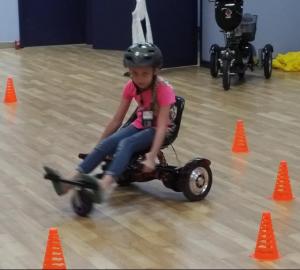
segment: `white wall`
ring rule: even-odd
[[[15,40],[19,40],[19,25],[18,4],[18,0],[0,0],[0,43],[3,42],[14,42]]]
[[[300,7],[300,0],[244,0],[244,13],[252,13],[258,15],[258,19],[256,39],[253,43],[257,49],[262,48],[267,43],[271,43],[274,47],[275,55],[280,52],[296,51],[300,51],[300,17],[299,13]],[[203,44],[202,53],[204,62],[209,60],[209,48],[213,43],[217,43],[220,45],[224,45],[223,34],[219,32],[219,29],[215,21],[214,10],[214,3],[209,3],[208,0],[203,0],[203,38],[202,36]]]

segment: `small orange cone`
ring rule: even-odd
[[[277,178],[275,186],[272,197],[273,200],[282,201],[288,201],[293,200],[293,196],[290,181],[289,179],[288,168],[287,162],[283,160],[284,161],[281,161],[279,166]]]
[[[66,269],[66,266],[61,245],[60,239],[59,237],[57,228],[49,228],[49,233],[47,245],[44,259],[43,268],[44,270],[53,269]]]
[[[4,99],[4,103],[13,103],[17,102],[17,101],[14,85],[13,80],[10,76],[7,80],[6,90]]]
[[[249,152],[248,148],[247,141],[245,133],[244,124],[242,120],[238,120],[236,124],[235,136],[234,139],[232,147],[232,152],[239,153],[247,153]]]
[[[252,257],[259,260],[275,260],[279,258],[280,256],[277,248],[275,236],[273,230],[271,216],[270,212],[263,212],[260,227],[258,235],[257,240],[255,251]]]

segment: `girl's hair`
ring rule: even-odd
[[[158,111],[159,105],[158,106],[157,95],[157,90],[158,86],[160,83],[169,85],[169,83],[163,78],[159,76],[155,76],[154,81],[151,88],[152,94],[151,109],[154,113],[155,115]]]

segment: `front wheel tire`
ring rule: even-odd
[[[245,77],[245,72],[239,72],[238,75],[239,80],[243,80]]]
[[[217,78],[219,71],[219,67],[218,56],[216,52],[212,52],[210,56],[210,73],[213,78]]]
[[[74,212],[78,215],[82,217],[85,217],[89,215],[93,209],[94,196],[93,192],[86,189],[80,189],[82,190],[75,191],[71,199],[71,202]]]
[[[264,62],[264,75],[266,79],[270,79],[272,74],[272,62],[273,58],[272,57],[272,53],[271,51],[267,51],[265,55]]]
[[[230,66],[230,62],[228,60],[224,60],[223,63],[223,87],[225,91],[228,91],[230,88],[231,83]]]

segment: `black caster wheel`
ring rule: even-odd
[[[265,45],[262,51],[262,64],[264,71],[264,75],[266,79],[270,79],[272,74],[272,61],[273,59],[272,54],[274,50],[273,46],[270,44],[266,44],[268,45]]]
[[[217,78],[218,76],[219,70],[219,66],[218,57],[217,53],[211,53],[210,58],[210,73],[213,78]]]
[[[228,91],[230,89],[231,83],[230,66],[230,61],[228,60],[224,60],[223,63],[223,87],[225,91]]]
[[[211,170],[209,166],[204,164],[197,164],[197,162],[186,165],[182,170],[180,180],[180,188],[183,193],[188,200],[193,201],[199,201],[205,198],[209,192],[211,188],[212,184],[212,174]]]
[[[93,207],[94,195],[92,191],[85,189],[81,189],[79,190],[74,192],[74,193],[71,199],[71,202],[74,212],[78,215],[82,217],[86,217],[90,214],[93,209]]]
[[[220,67],[219,61],[220,49],[218,45],[216,44],[215,44],[211,46],[210,59],[210,73],[213,78],[217,78],[218,76],[219,71]]]
[[[273,52],[269,51],[265,54],[264,65],[263,63],[264,69],[264,75],[266,79],[270,79],[272,74],[272,53]]]

